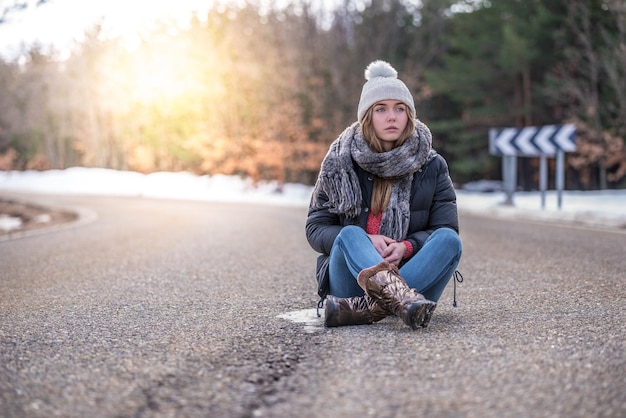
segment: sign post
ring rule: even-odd
[[[562,207],[562,192],[564,188],[564,181],[565,183],[564,174],[564,168],[565,164],[564,153],[562,150],[558,150],[556,157],[556,178],[557,200],[557,205],[559,209]]]
[[[517,183],[516,156],[540,157],[540,171],[539,186],[541,193],[541,207],[545,209],[545,192],[547,188],[547,157],[556,158],[556,173],[557,205],[560,210],[562,206],[562,192],[564,188],[565,159],[564,152],[571,152],[576,150],[576,126],[571,124],[564,125],[548,125],[540,127],[510,128],[490,128],[489,133],[489,146],[491,155],[499,155],[503,157],[503,179],[506,196],[505,204],[513,205],[513,196]]]
[[[547,156],[541,154],[540,159],[540,168],[539,166],[540,172],[539,183],[541,195],[541,209],[545,209],[546,198],[547,182],[547,175],[548,167]]]
[[[505,194],[506,198],[504,203],[505,205],[514,206],[513,197],[514,193],[516,189],[517,183],[517,157],[513,155],[504,155],[503,158],[503,163],[502,167],[503,171],[503,179]]]

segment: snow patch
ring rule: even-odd
[[[22,225],[22,220],[18,217],[14,217],[4,214],[0,214],[0,230],[6,231],[10,231],[20,229]]]
[[[154,198],[231,202],[243,202],[308,207],[313,187],[293,183],[281,184],[275,181],[254,182],[237,176],[215,175],[197,175],[187,172],[157,172],[149,174],[98,168],[73,167],[63,170],[33,171],[0,171],[0,192],[126,196],[138,196]],[[565,222],[588,226],[626,230],[626,190],[580,191],[563,191],[562,196],[562,207],[558,208],[556,191],[546,191],[545,196],[545,207],[541,208],[541,192],[516,192],[513,197],[514,206],[504,206],[505,194],[493,187],[490,193],[457,189],[457,204],[460,212],[488,216],[527,219],[561,223]]]

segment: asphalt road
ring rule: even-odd
[[[452,308],[452,285],[447,288],[428,329],[413,332],[396,318],[388,318],[375,325],[324,329],[313,314],[316,298],[313,274],[315,255],[304,238],[305,209],[264,206],[122,198],[49,196],[36,199],[55,206],[81,208],[81,214],[98,214],[76,226],[0,243],[0,416],[9,417],[437,417],[626,417],[626,233],[463,216],[461,222],[464,253],[460,268],[465,280],[458,288],[459,307]]]

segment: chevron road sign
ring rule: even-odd
[[[556,174],[557,202],[559,210],[562,205],[562,192],[564,188],[565,170],[565,153],[576,151],[576,126],[571,124],[565,125],[548,125],[539,127],[511,128],[490,128],[489,133],[489,146],[491,154],[502,156],[503,160],[502,167],[506,198],[505,204],[513,204],[513,195],[517,185],[517,165],[516,160],[518,156],[535,157],[540,157],[539,175],[539,184],[541,192],[541,206],[545,209],[545,192],[547,188],[547,177],[548,167],[547,158],[556,157]]]
[[[489,141],[490,153],[493,155],[516,156],[553,156],[560,152],[571,152],[576,150],[576,129],[575,125],[569,124],[564,125],[549,125],[538,127],[512,128],[491,128],[489,131]]]

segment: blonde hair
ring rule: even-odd
[[[374,215],[378,215],[386,209],[389,203],[393,180],[385,179],[376,176],[374,180],[373,190],[371,202],[371,210]],[[382,141],[376,136],[372,121],[372,117],[374,105],[372,105],[366,112],[360,124],[365,139],[368,143],[371,149],[375,152],[384,152]],[[405,105],[407,113],[407,124],[401,135],[394,145],[394,148],[402,145],[413,133],[416,127],[415,122],[415,116],[411,108]]]

